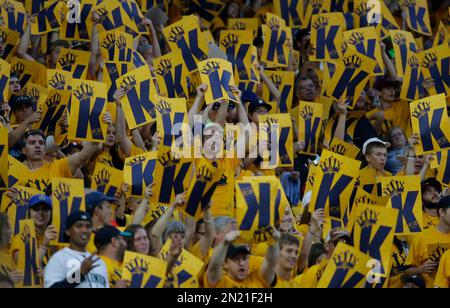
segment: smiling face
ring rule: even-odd
[[[44,204],[39,204],[30,209],[30,213],[31,219],[33,219],[35,227],[39,229],[44,228],[45,228],[49,225],[52,215],[51,209],[47,206]]]
[[[89,243],[92,231],[92,224],[91,222],[83,221],[79,221],[72,225],[70,229],[66,231],[66,233],[70,238],[70,242],[75,246],[81,248],[85,248],[87,245]]]
[[[133,241],[134,247],[136,252],[139,253],[146,255],[149,253],[150,249],[150,241],[146,231],[144,228],[140,228],[135,232]]]
[[[284,245],[281,247],[280,254],[278,259],[278,263],[281,267],[287,271],[290,271],[294,269],[297,263],[299,255],[299,246],[294,244],[290,244],[288,245]]]
[[[43,137],[39,135],[30,135],[25,141],[25,145],[23,149],[23,152],[26,156],[28,161],[43,161],[45,156],[45,141]]]

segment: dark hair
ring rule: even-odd
[[[38,129],[32,129],[34,130],[30,130],[24,133],[22,140],[25,147],[26,141],[30,136],[34,136],[38,135],[42,137],[44,140],[45,142],[46,138],[46,137],[42,130]]]
[[[281,235],[280,242],[280,249],[284,248],[283,247],[283,246],[290,245],[296,245],[300,247],[300,242],[297,237],[289,233],[284,233]]]
[[[19,79],[20,81],[18,74],[15,72],[11,72],[10,75],[10,79],[14,79],[12,78]]]
[[[0,213],[0,246],[4,246],[6,243],[7,245],[6,240],[8,239],[3,238],[4,232],[3,232],[9,224],[9,219],[7,214],[5,213]]]
[[[203,219],[202,218],[200,219],[196,222],[195,231],[197,233],[199,228],[200,228],[201,225],[205,223]]]
[[[14,283],[10,277],[0,272],[0,283],[5,283],[10,284],[13,289],[14,287]]]
[[[437,214],[439,218],[441,217],[440,212],[440,210],[443,210],[445,214],[447,214],[447,210],[450,208],[447,207],[441,207],[437,209]]]
[[[70,46],[68,42],[63,40],[57,40],[53,42],[51,42],[49,47],[47,51],[47,55],[50,55],[56,48],[60,46],[64,48],[70,48]]]
[[[141,229],[145,231],[148,236],[148,234],[146,228],[140,225],[135,224],[127,227],[125,231],[126,232],[132,233],[132,236],[127,238],[126,237],[127,246],[128,250],[132,251],[136,251],[134,244],[134,240],[136,232]],[[150,248],[148,253],[149,253],[151,249]]]
[[[316,243],[312,245],[310,251],[308,258],[308,266],[310,267],[316,264],[318,259],[321,255],[327,254],[327,252],[323,244],[321,243]]]
[[[373,152],[375,148],[382,148],[386,149],[386,145],[380,142],[372,142],[368,145],[367,146],[365,154],[366,153],[365,155],[371,155]]]

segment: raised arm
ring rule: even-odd
[[[98,59],[97,55],[99,46],[98,31],[96,25],[97,25],[95,13],[92,18],[94,22],[91,33],[90,49],[91,53],[90,57],[88,70],[90,76],[95,77],[97,63]]]
[[[19,57],[24,59],[27,60],[35,62],[36,61],[32,56],[28,54],[28,47],[30,42],[31,30],[31,23],[36,21],[34,16],[28,18],[28,21],[27,26],[24,33],[21,38],[16,52]]]
[[[78,169],[84,164],[98,151],[99,147],[99,143],[95,142],[87,142],[83,147],[82,151],[79,152],[73,155],[68,158],[69,167],[72,175],[76,173],[77,169]]]
[[[214,288],[219,282],[223,276],[223,266],[225,262],[228,249],[229,245],[239,237],[240,233],[239,231],[231,231],[225,235],[224,239],[215,249],[208,266],[206,274],[209,285]]]
[[[205,84],[201,84],[201,85],[197,87],[197,95],[191,108],[188,113],[188,122],[191,128],[194,126],[194,117],[200,113],[200,111],[203,101],[205,93],[209,87]]]
[[[275,270],[280,251],[279,242],[280,236],[280,232],[274,229],[273,236],[273,242],[267,249],[263,263],[260,270],[261,277],[265,280],[266,284],[270,286],[273,284],[275,277]]]
[[[162,54],[157,35],[156,30],[151,20],[144,17],[143,24],[149,27],[150,28],[152,44],[153,48],[153,56],[156,58],[161,57]]]
[[[390,58],[388,56],[386,52],[386,45],[381,41],[380,40],[380,45],[383,61],[383,62],[385,65],[387,74],[389,77],[394,79],[397,78],[397,74],[396,69]]]
[[[280,92],[271,79],[269,79],[265,73],[264,68],[264,66],[260,64],[259,67],[259,68],[261,79],[264,82],[268,88],[270,92],[276,101],[279,102],[280,98],[281,98],[281,94]]]
[[[133,216],[132,223],[134,225],[140,225],[144,219],[149,210],[150,200],[151,196],[153,196],[153,190],[152,190],[156,183],[152,183],[146,188],[144,196],[138,208],[135,212]]]
[[[132,143],[128,136],[126,132],[126,127],[125,118],[121,103],[121,99],[126,93],[120,88],[114,93],[114,97],[116,105],[116,130],[117,142],[124,155],[127,157],[131,154]]]
[[[204,209],[203,216],[203,220],[205,224],[205,235],[201,238],[199,243],[200,247],[201,255],[203,256],[207,256],[209,251],[209,249],[212,245],[216,234],[215,229],[213,217],[211,213],[211,202],[208,207]]]
[[[324,209],[319,209],[314,212],[311,217],[311,225],[303,241],[300,253],[297,264],[298,264],[297,269],[297,274],[301,273],[306,267],[312,265],[308,265],[308,259],[310,252],[312,244],[320,241],[321,236],[322,232],[321,224],[323,223],[324,217]]]
[[[11,149],[16,143],[20,141],[25,133],[30,127],[33,124],[39,122],[42,118],[42,114],[40,110],[37,110],[21,123],[18,127],[8,133],[8,144]]]

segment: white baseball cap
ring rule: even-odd
[[[388,149],[391,145],[391,143],[382,141],[382,140],[376,137],[375,138],[371,138],[365,141],[362,148],[362,154],[364,155],[366,154],[366,150],[369,144],[374,143],[379,143],[384,144]]]

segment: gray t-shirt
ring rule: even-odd
[[[81,281],[79,272],[83,260],[92,255],[88,252],[81,252],[73,250],[69,248],[65,248],[58,252],[51,257],[45,269],[44,278],[44,288],[49,288],[54,284],[66,280],[70,283],[76,283]],[[100,258],[94,265],[99,265],[91,270],[85,277],[83,281],[76,288],[109,288],[107,268],[104,262]]]

